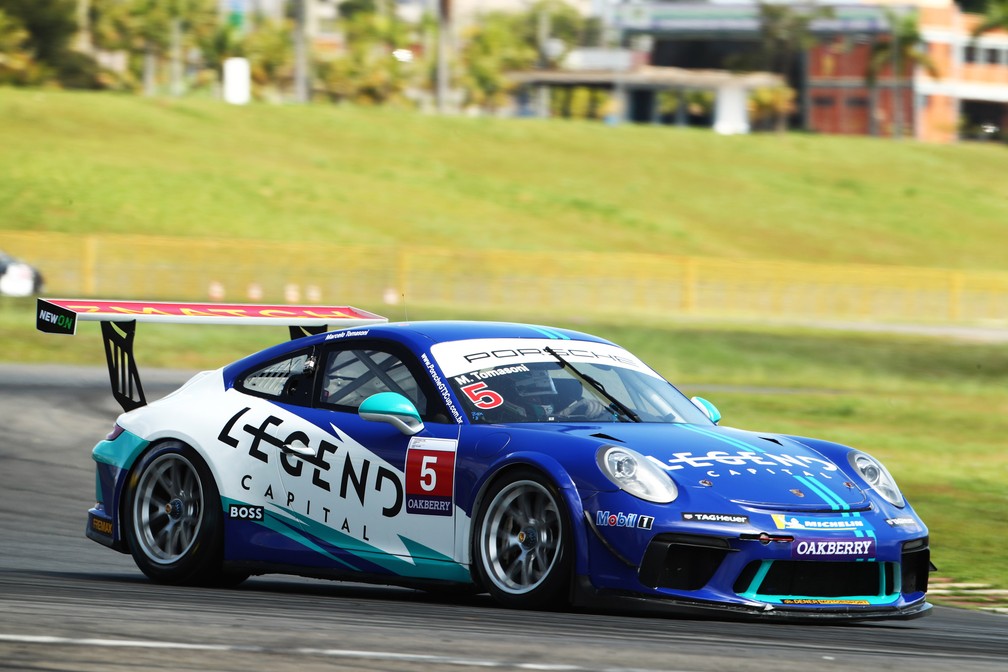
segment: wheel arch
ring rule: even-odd
[[[130,473],[127,478],[134,478],[136,465],[142,461],[143,457],[151,451],[157,449],[164,444],[171,441],[179,442],[193,451],[200,459],[205,467],[212,477],[221,499],[221,504],[223,508],[223,500],[225,493],[222,488],[226,482],[221,467],[220,460],[214,460],[200,442],[193,436],[184,432],[174,431],[162,431],[149,434],[149,444],[137,456],[130,468]]]
[[[584,509],[581,497],[577,487],[567,470],[556,459],[541,453],[524,451],[510,454],[488,468],[476,486],[466,545],[470,567],[476,581],[475,568],[475,559],[472,552],[478,533],[477,516],[488,494],[499,481],[515,471],[524,468],[532,469],[540,473],[557,489],[567,509],[568,518],[571,528],[571,540],[573,544],[573,576],[586,574],[589,566],[588,557],[588,538],[583,513]]]
[[[248,575],[224,571],[223,559],[225,524],[217,480],[204,453],[189,442],[177,436],[163,436],[152,440],[135,458],[123,480],[123,491],[118,503],[117,517],[126,549],[143,573],[157,583],[190,585],[231,586],[241,582]],[[159,567],[145,547],[150,541],[140,541],[141,532],[133,528],[136,513],[135,490],[142,485],[145,470],[155,461],[172,454],[177,455],[189,463],[200,483],[198,501],[202,501],[200,516],[201,528],[194,532],[192,542],[175,560]]]
[[[193,451],[199,458],[212,477],[219,493],[220,478],[211,462],[200,448],[193,442],[182,437],[171,435],[154,437],[135,457],[130,465],[123,481],[116,512],[121,534],[124,530],[122,528],[127,500],[126,493],[139,477],[138,466],[144,463],[145,457],[152,452],[158,450],[165,444],[171,442],[177,442]]]

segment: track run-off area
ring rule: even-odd
[[[926,618],[911,621],[832,625],[808,625],[644,617],[615,613],[523,612],[499,608],[485,596],[444,596],[406,589],[273,576],[255,577],[233,590],[159,586],[147,581],[129,558],[84,538],[86,511],[93,503],[95,481],[90,448],[109,431],[119,410],[109,393],[107,372],[102,368],[0,365],[0,658],[0,670],[94,671],[141,670],[302,671],[325,670],[537,670],[583,672],[757,670],[791,671],[910,670],[1005,670],[1008,659],[1008,616],[938,607]],[[185,380],[189,372],[144,371],[147,398],[158,398]]]

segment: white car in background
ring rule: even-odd
[[[20,297],[39,294],[43,286],[43,278],[40,272],[28,264],[23,262],[0,251],[0,295]]]

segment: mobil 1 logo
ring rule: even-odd
[[[648,530],[652,529],[654,517],[635,513],[626,513],[620,512],[612,513],[609,511],[598,511],[596,514],[596,525],[600,527],[610,527],[633,528]]]

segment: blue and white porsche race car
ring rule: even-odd
[[[97,503],[88,513],[87,537],[132,557],[145,574],[158,583],[234,585],[251,575],[275,572],[422,587],[483,590],[503,605],[536,609],[578,605],[791,619],[849,619],[912,618],[928,613],[929,533],[882,464],[865,452],[826,441],[722,427],[717,409],[701,398],[689,399],[634,355],[607,340],[569,330],[521,324],[465,322],[395,323],[349,308],[39,300],[39,329],[73,334],[78,318],[102,321],[114,393],[126,411],[92,453],[97,464]],[[147,405],[131,353],[135,322],[150,320],[289,324],[293,339],[213,371],[201,372],[172,394]],[[349,326],[325,332],[333,322]]]

